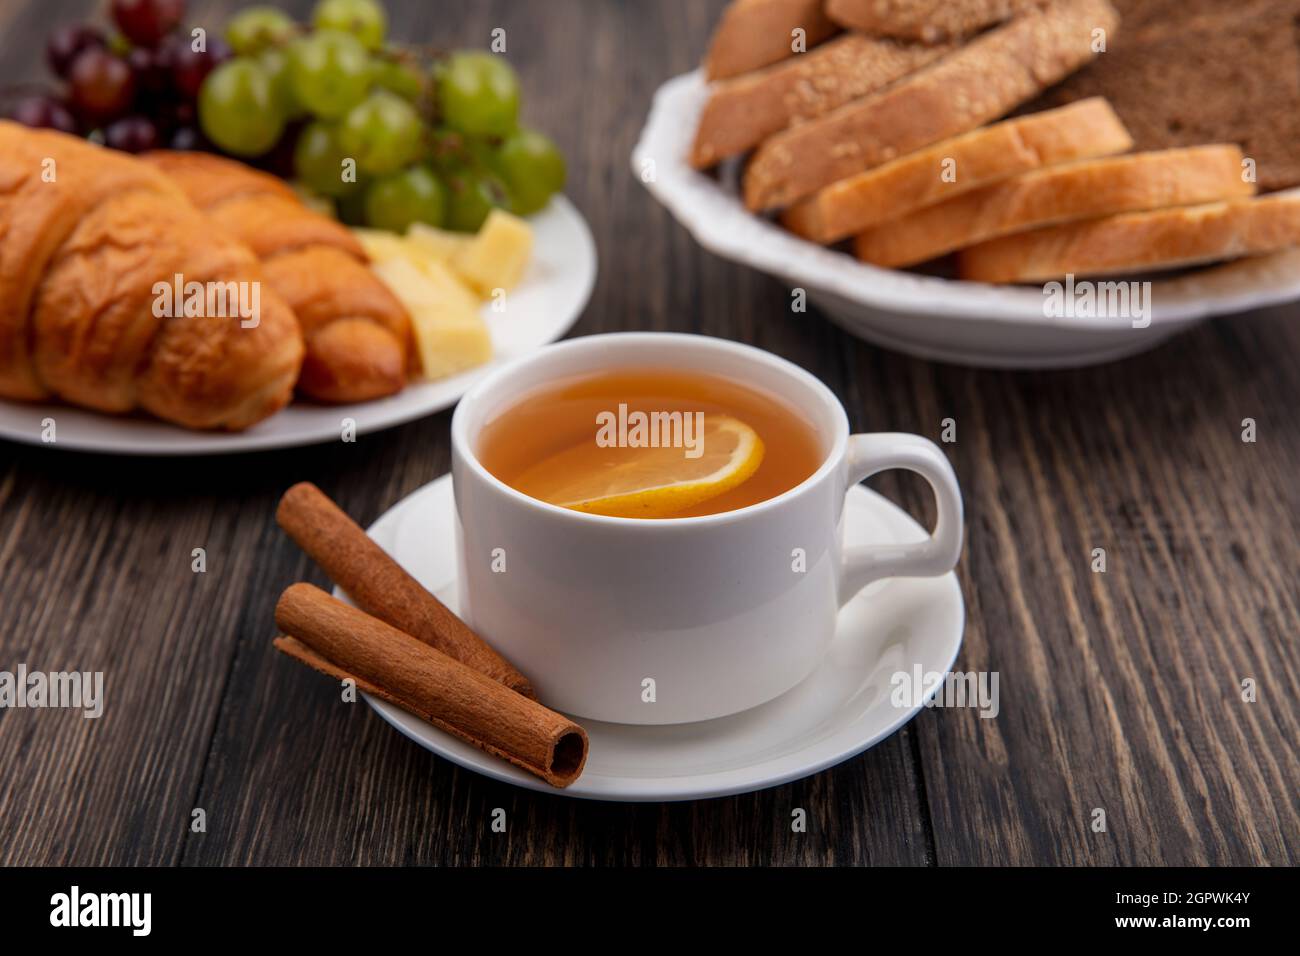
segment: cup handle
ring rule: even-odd
[[[839,586],[839,602],[842,606],[872,581],[888,577],[932,577],[947,573],[956,565],[962,548],[963,506],[957,479],[948,459],[934,443],[919,436],[903,433],[877,433],[850,435],[846,462],[848,487],[884,470],[904,469],[918,473],[930,484],[937,503],[937,523],[929,539],[913,543],[846,547],[843,554]]]

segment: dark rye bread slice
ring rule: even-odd
[[[700,119],[689,162],[697,168],[706,168],[726,158],[746,152],[766,138],[793,125],[819,117],[852,100],[877,91],[951,51],[951,45],[909,43],[851,33],[829,41],[801,55],[762,70],[719,83],[712,92]]]
[[[1002,22],[1032,5],[1041,5],[1047,0],[826,0],[826,12],[830,19],[845,27],[874,35],[916,40],[929,43],[968,36],[991,25]]]
[[[1204,23],[1210,21],[1223,22],[1266,13],[1268,8],[1289,5],[1275,0],[1181,0],[1112,0],[1122,19],[1125,37],[1150,38],[1162,34],[1179,32],[1198,21]]]
[[[1029,9],[1002,26],[986,32],[939,61],[904,78],[879,93],[852,102],[831,113],[771,137],[754,154],[743,176],[745,206],[755,211],[784,207],[831,183],[997,119],[1060,80],[1091,59],[1094,30],[1113,33],[1119,20],[1108,0],[1057,0],[1045,7]]]
[[[1124,22],[1104,55],[1027,108],[1039,109],[1097,95],[1107,96],[1142,150],[1217,142],[1236,142],[1256,164],[1259,187],[1265,192],[1300,185],[1300,0],[1116,0]]]

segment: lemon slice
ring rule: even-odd
[[[754,429],[731,416],[710,414],[704,416],[700,456],[691,458],[684,447],[599,447],[594,439],[561,451],[528,468],[514,483],[517,489],[537,499],[582,512],[617,517],[656,518],[669,517],[733,489],[752,476],[763,459],[764,445]]]

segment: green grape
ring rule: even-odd
[[[284,120],[276,104],[271,80],[264,68],[251,58],[242,57],[233,59],[218,67],[204,80],[198,100],[199,121],[204,133],[217,145],[227,152],[241,156],[256,156],[265,153],[279,140],[284,128]]]
[[[476,137],[465,137],[461,136],[459,146],[459,156],[464,163],[471,168],[479,168],[496,174],[494,164],[498,151],[497,146],[502,141]]]
[[[353,34],[369,50],[378,50],[383,46],[387,28],[387,18],[382,6],[374,0],[321,0],[314,9],[312,20],[314,26],[318,29],[336,30]]]
[[[290,75],[288,55],[281,49],[268,47],[255,57],[271,79],[274,99],[281,114],[286,119],[295,117],[303,113],[303,108],[297,100]]]
[[[543,134],[530,130],[522,129],[504,141],[490,163],[509,189],[513,202],[512,211],[519,215],[530,215],[545,207],[552,195],[563,189],[566,177],[566,166],[564,158],[554,143]]]
[[[409,62],[380,55],[372,60],[372,74],[375,85],[398,95],[412,103],[418,102],[424,92],[424,79],[420,71]]]
[[[402,233],[415,221],[438,227],[442,226],[446,207],[443,185],[429,169],[423,166],[414,166],[376,181],[366,191],[365,207],[366,221],[371,227]]]
[[[483,52],[467,51],[452,54],[437,72],[439,102],[443,119],[453,129],[471,136],[506,136],[515,129],[519,112],[520,94],[518,78],[508,63],[499,55]]]
[[[313,190],[327,196],[339,198],[348,196],[360,191],[360,178],[355,168],[344,164],[351,156],[339,144],[337,127],[322,121],[315,121],[304,127],[295,146],[294,157],[294,167],[297,177]]]
[[[323,119],[338,119],[364,99],[370,84],[369,57],[360,42],[350,35],[336,31],[321,31],[297,40],[289,48],[290,75],[295,96],[310,112]]]
[[[235,55],[254,55],[268,48],[284,44],[295,35],[297,28],[293,20],[280,10],[269,6],[254,6],[240,12],[231,18],[226,27],[226,38]]]
[[[382,175],[398,170],[413,160],[419,151],[423,125],[417,112],[409,103],[393,93],[380,90],[349,111],[339,127],[338,140],[346,154],[355,158],[359,169],[367,174]]]
[[[361,227],[367,225],[366,202],[368,190],[363,187],[355,189],[337,200],[337,211],[339,220],[350,226]]]
[[[446,228],[462,232],[477,232],[493,208],[510,208],[510,197],[502,183],[490,175],[468,171],[464,171],[448,179],[448,197],[446,217]]]
[[[451,174],[457,172],[464,167],[467,157],[465,146],[465,138],[460,134],[444,126],[433,126],[426,129],[426,146],[427,160],[439,174]]]

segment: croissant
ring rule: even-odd
[[[147,163],[64,134],[0,121],[0,397],[30,401],[57,399],[103,412],[126,413],[137,409],[189,428],[241,430],[274,413],[290,401],[305,347],[290,307],[272,291],[252,250],[214,227],[172,182]],[[160,293],[177,285],[186,289],[253,290],[257,316],[196,308],[188,315],[183,300],[164,303]]]
[[[325,402],[355,402],[391,395],[405,387],[409,363],[415,359],[410,318],[401,303],[370,270],[362,246],[345,226],[306,207],[290,187],[276,177],[209,153],[163,152],[148,153],[144,158],[170,177],[200,209],[247,243],[262,260],[268,279],[297,315],[306,340],[306,353],[298,388],[306,397]]]

